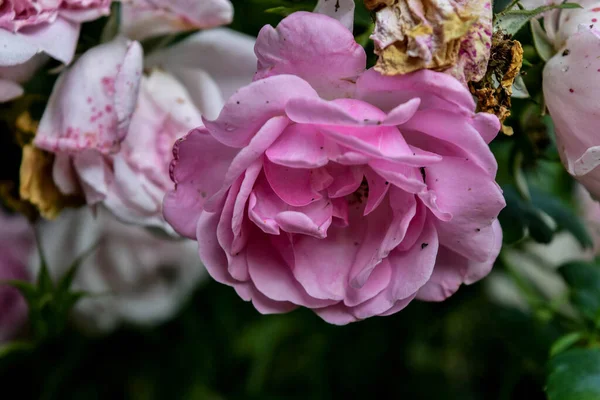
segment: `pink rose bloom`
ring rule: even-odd
[[[579,1],[584,9],[574,9],[556,10],[546,16],[544,22],[547,34],[554,44],[558,52],[546,64],[543,75],[543,90],[546,103],[555,124],[558,149],[562,160],[567,170],[587,188],[596,199],[600,198],[600,137],[597,126],[600,109],[598,94],[600,90],[600,32],[598,22],[600,18],[600,1]]]
[[[90,209],[66,210],[54,221],[40,222],[41,241],[48,263],[50,274],[57,281],[77,257],[97,245],[94,251],[81,262],[71,289],[85,291],[91,295],[77,302],[73,311],[73,318],[80,327],[92,333],[110,332],[124,322],[139,325],[154,325],[165,321],[174,315],[196,287],[200,279],[205,276],[204,269],[198,260],[195,243],[188,240],[175,240],[162,238],[141,227],[122,224],[101,206],[93,216]],[[40,267],[36,257],[32,257],[30,264],[34,273]]]
[[[169,166],[172,147],[176,140],[193,128],[202,124],[201,114],[215,117],[223,105],[222,95],[230,96],[243,82],[250,81],[256,65],[256,58],[252,51],[255,40],[224,28],[199,33],[172,47],[149,56],[144,66],[151,72],[142,76],[142,55],[138,42],[128,42],[122,38],[89,51],[58,81],[41,122],[35,141],[36,146],[55,153],[54,180],[64,194],[73,194],[81,187],[89,205],[102,203],[121,219],[127,222],[156,227],[174,233],[163,217],[162,200],[165,194],[174,185],[169,178]],[[180,61],[172,65],[172,60]],[[81,82],[87,83],[83,88]]]
[[[0,8],[0,44],[0,66],[9,66],[22,64],[38,53],[43,52],[58,60],[67,64],[71,62],[76,48],[81,23],[99,18],[101,16],[109,14],[111,0],[4,0]]]
[[[140,40],[154,36],[179,32],[188,30],[212,28],[218,26],[231,23],[233,16],[233,7],[229,0],[121,0],[122,4],[121,11],[121,23],[120,28],[125,35],[133,39]]]
[[[9,216],[0,209],[0,282],[12,280],[28,280],[27,262],[34,246],[34,237],[27,220],[21,216]],[[27,306],[25,300],[16,289],[6,285],[0,285],[0,344],[13,338],[23,326],[27,319]]]
[[[474,112],[476,106],[468,90],[454,77],[428,70],[387,78],[372,70],[365,71],[366,54],[342,23],[323,15],[299,12],[284,19],[276,29],[266,25],[259,34],[255,50],[259,60],[254,82],[235,93],[227,102],[216,121],[204,120],[205,127],[193,130],[174,146],[171,176],[177,187],[164,198],[164,214],[178,233],[198,241],[200,257],[215,280],[231,286],[262,313],[281,313],[299,306],[311,308],[327,322],[343,324],[377,315],[390,315],[404,308],[413,298],[440,302],[455,292],[462,283],[473,283],[488,274],[499,252],[502,235],[496,216],[506,203],[495,180],[497,165],[487,143],[495,137],[500,126],[495,116]]]

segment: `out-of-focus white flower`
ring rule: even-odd
[[[107,332],[113,330],[121,323],[129,323],[139,325],[151,325],[160,323],[172,317],[191,293],[204,275],[204,269],[198,260],[195,242],[187,240],[175,240],[160,237],[141,227],[123,224],[117,220],[106,210],[99,208],[95,218],[87,207],[79,210],[66,210],[55,221],[47,221],[40,224],[41,244],[48,261],[50,273],[55,280],[61,277],[76,258],[97,244],[96,248],[81,264],[71,289],[84,291],[89,294],[77,303],[74,309],[75,322],[86,330],[93,332]],[[30,264],[35,273],[39,266],[38,257],[34,254]]]

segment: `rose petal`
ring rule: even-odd
[[[356,43],[351,31],[339,22],[325,15],[303,12],[296,12],[286,18],[275,28],[268,25],[262,28],[258,36],[255,51],[258,58],[258,70],[254,79],[262,79],[276,75],[289,74],[298,76],[310,83],[322,97],[329,99],[351,96],[354,91],[354,79],[363,72],[366,64],[366,55],[362,47]]]
[[[313,97],[318,96],[313,88],[305,81],[295,76],[287,75],[281,75],[254,82],[235,93],[226,103],[217,119],[213,121],[204,119],[204,123],[214,137],[224,144],[234,147],[243,147],[247,145],[258,130],[271,118],[284,115],[285,104],[293,97]]]
[[[43,116],[34,142],[37,146],[48,151],[68,151],[75,152],[90,147],[106,154],[114,152],[126,135],[137,98],[142,66],[142,47],[136,42],[131,42],[118,38],[112,42],[95,47],[84,54],[72,68],[61,75],[54,88]]]
[[[183,138],[177,141],[173,149],[174,159],[171,164],[171,178],[176,184],[175,190],[168,192],[164,200],[164,217],[179,234],[190,238],[195,238],[197,221],[204,208],[204,202],[221,188],[227,171],[233,158],[238,153],[238,149],[225,146],[213,138],[205,130],[195,129]],[[200,178],[195,174],[200,174]]]
[[[295,124],[288,126],[275,143],[268,148],[266,152],[267,159],[276,164],[293,168],[304,168],[311,169],[320,167],[326,165],[328,162],[327,154],[324,148],[325,140],[316,127],[308,125]]]
[[[475,282],[486,276],[491,270],[495,260],[499,253],[502,243],[502,232],[498,220],[493,223],[494,239],[494,247],[491,254],[490,259],[484,262],[474,262],[462,256],[443,246],[440,247],[435,267],[430,280],[419,290],[417,297],[419,300],[432,301],[442,301],[446,299],[456,292],[462,283],[470,284]]]
[[[448,212],[453,216],[449,222],[435,221],[441,244],[464,256],[473,261],[482,262],[489,260],[493,252],[495,236],[492,225],[500,211],[506,204],[501,191],[497,184],[493,181],[482,171],[474,166],[473,162],[463,159],[446,157],[442,166],[433,165],[427,168],[427,185],[437,194],[437,204],[441,210]]]

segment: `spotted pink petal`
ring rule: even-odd
[[[34,143],[39,147],[51,152],[61,151],[76,152],[86,149],[94,149],[106,154],[115,153],[127,133],[136,102],[142,69],[142,50],[140,44],[119,38],[112,42],[95,47],[84,54],[73,67],[61,75],[54,88],[43,116]]]

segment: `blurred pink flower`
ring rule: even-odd
[[[580,1],[581,9],[556,10],[546,15],[544,22],[547,34],[558,52],[546,64],[543,75],[543,86],[545,101],[555,125],[558,149],[566,169],[587,188],[596,199],[600,198],[600,136],[597,127],[598,115],[600,115],[598,96],[600,89],[600,62],[598,50],[600,46],[600,31],[596,27],[600,18],[600,1]]]
[[[222,95],[229,95],[242,84],[251,80],[257,60],[252,50],[254,41],[247,36],[225,29],[216,29],[196,34],[175,46],[150,55],[144,65],[151,72],[146,76],[142,76],[142,56],[139,44],[120,38],[109,44],[96,47],[85,54],[58,81],[43,117],[34,143],[39,147],[55,153],[54,180],[64,194],[73,194],[81,187],[89,205],[102,203],[124,221],[161,228],[173,233],[162,214],[162,198],[172,186],[168,171],[172,147],[176,140],[193,128],[202,124],[201,113],[214,117],[223,105]]]
[[[401,76],[385,77],[372,70],[365,71],[366,54],[343,24],[324,15],[298,12],[284,19],[276,29],[266,25],[260,32],[255,50],[259,60],[256,81],[235,93],[225,105],[218,118],[189,133],[175,145],[171,176],[177,188],[166,195],[164,206],[165,217],[181,235],[197,239],[200,257],[211,275],[219,282],[233,286],[241,297],[252,302],[263,313],[286,312],[298,306],[309,307],[329,323],[343,324],[377,315],[389,315],[405,307],[414,298],[440,302],[455,292],[462,283],[473,283],[488,274],[500,249],[502,234],[496,217],[506,203],[495,180],[497,165],[487,143],[495,137],[501,124],[492,114],[475,113],[473,97],[459,81],[446,74],[425,70]]]
[[[231,23],[233,16],[233,7],[229,0],[121,0],[121,31],[128,37],[136,40],[140,40],[154,36],[196,29],[205,29]]]
[[[90,21],[109,14],[111,0],[4,0],[0,9],[0,44],[0,66],[9,66],[22,64],[38,53],[43,52],[58,60],[68,64],[72,61],[79,34],[80,26],[82,22]]]
[[[27,263],[34,247],[34,240],[33,233],[26,219],[21,216],[9,216],[0,209],[0,281],[19,280],[29,280],[29,275],[27,269]],[[27,306],[25,301],[17,290],[9,286],[0,284],[0,343],[12,339],[20,330],[27,319]]]

